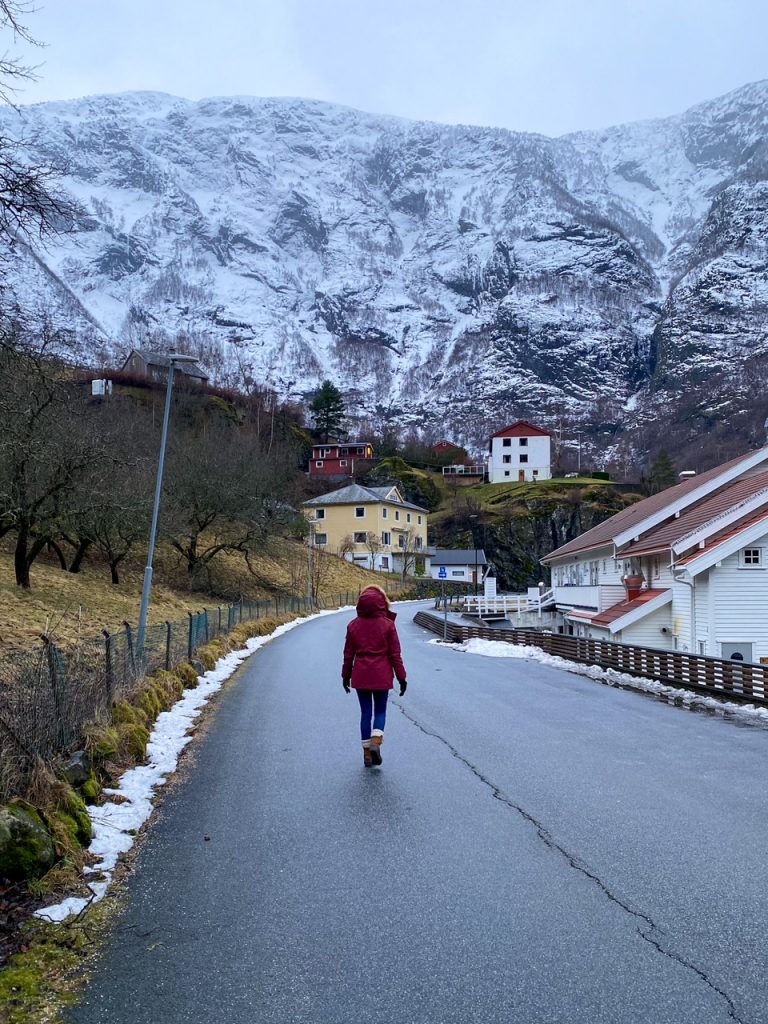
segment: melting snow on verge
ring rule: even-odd
[[[51,922],[60,922],[73,915],[81,913],[88,905],[102,899],[108,889],[119,855],[128,851],[134,843],[136,833],[151,814],[154,792],[176,768],[181,751],[192,739],[191,726],[210,698],[234,672],[241,663],[267,642],[314,618],[355,609],[342,608],[325,611],[281,625],[270,635],[250,638],[244,648],[233,652],[218,660],[215,668],[201,676],[197,687],[186,691],[170,711],[161,713],[155,722],[147,748],[147,764],[128,770],[121,778],[117,788],[102,790],[107,799],[103,805],[88,807],[93,827],[93,838],[88,850],[98,858],[98,862],[85,870],[86,882],[93,895],[84,898],[74,897],[38,910],[35,916]],[[88,881],[88,875],[100,877],[98,881]],[[120,802],[113,802],[109,798],[117,795]]]
[[[536,647],[509,644],[502,641],[494,641],[475,638],[460,644],[448,644],[436,638],[427,642],[452,649],[456,652],[500,658],[532,659],[546,665],[573,673],[583,675],[609,686],[629,688],[661,696],[685,707],[696,708],[705,708],[735,716],[761,720],[763,724],[768,724],[768,709],[750,704],[736,704],[695,692],[669,686],[658,681],[634,676],[611,669],[605,669],[592,665],[584,665],[551,655]]]

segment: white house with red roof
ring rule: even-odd
[[[494,434],[490,437],[490,450],[488,470],[488,479],[490,483],[505,483],[551,479],[551,434],[525,420],[519,420]]]
[[[571,634],[747,661],[768,660],[768,447],[752,452],[631,505],[603,523],[552,552],[542,561],[551,567],[553,594],[561,630]]]

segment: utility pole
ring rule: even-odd
[[[136,642],[136,660],[140,668],[143,663],[144,648],[153,572],[153,560],[157,533],[168,432],[174,379],[176,366],[184,364],[193,364],[196,360],[192,357],[170,352],[169,357],[168,377],[158,465],[147,561],[145,571]]]
[[[313,606],[313,591],[312,582],[313,560],[313,551],[314,525],[312,521],[309,521],[308,547],[307,552],[307,611],[311,610]]]

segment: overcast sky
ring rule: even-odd
[[[691,105],[768,76],[768,2],[761,0],[390,0],[86,0],[37,0],[38,11],[26,19],[30,31],[47,46],[33,55],[9,38],[5,48],[39,64],[40,81],[19,96],[22,103],[136,89],[158,90],[193,99],[220,95],[299,96],[335,102],[374,112],[442,122],[500,126],[552,135],[680,112]]]

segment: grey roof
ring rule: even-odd
[[[409,509],[428,514],[428,510],[417,505],[387,496],[394,486],[371,488],[356,484],[352,484],[303,502],[303,506],[324,506],[329,505],[381,503],[385,501],[403,508]]]
[[[135,350],[141,357],[147,365],[152,365],[166,367],[170,366],[170,356],[166,353],[147,350]],[[207,380],[208,377],[204,370],[195,362],[193,363],[180,363],[176,365],[176,370],[192,377],[201,377]]]
[[[449,565],[487,565],[484,549],[436,549],[434,553],[431,557],[432,566]]]

